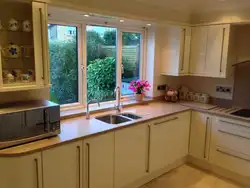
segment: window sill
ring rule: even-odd
[[[83,116],[86,115],[86,108],[80,107],[79,108],[64,110],[60,112],[60,114],[61,120],[65,119],[72,118],[79,116]],[[100,108],[97,104],[90,105],[90,111],[91,113],[95,113],[103,111],[106,111],[114,109],[115,102],[109,102],[107,103],[101,103],[101,104]],[[155,100],[152,98],[143,98],[145,99],[141,102],[139,102],[133,99],[129,100],[125,100],[121,102],[122,106],[122,107],[126,107],[139,104],[144,104]]]

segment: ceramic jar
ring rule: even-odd
[[[188,92],[186,96],[186,100],[191,101],[193,101],[194,93],[192,92]]]
[[[8,30],[13,31],[18,31],[19,29],[19,25],[18,21],[12,18],[12,19],[9,20],[8,25]]]
[[[200,102],[203,103],[208,104],[210,99],[210,96],[207,94],[201,94],[200,98]]]
[[[193,101],[198,102],[200,102],[201,93],[195,93],[193,97]]]
[[[21,50],[19,46],[12,43],[11,42],[8,46],[3,49],[3,54],[5,57],[12,58],[19,58],[21,54]]]

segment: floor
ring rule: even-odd
[[[150,182],[142,187],[140,188],[244,188],[244,186],[241,186],[234,183],[228,180],[222,179],[218,177],[201,170],[187,165],[184,165]]]

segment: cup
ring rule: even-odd
[[[28,69],[29,80],[32,81],[34,81],[35,78],[34,71],[33,69]]]
[[[14,76],[16,81],[20,81],[21,79],[22,70],[20,69],[14,69],[12,72]]]
[[[30,20],[24,20],[22,23],[22,30],[25,32],[31,32],[32,30],[32,25]]]

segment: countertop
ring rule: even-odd
[[[95,117],[107,114],[115,114],[116,112],[111,110],[103,112],[99,112],[91,115],[92,119],[88,120],[84,117],[86,116],[81,116],[63,120],[61,122],[61,133],[57,136],[21,145],[0,150],[0,157],[14,157],[31,153],[44,150],[63,144],[74,141],[81,140],[84,138],[95,135],[134,125],[158,118],[190,110],[196,110],[201,112],[208,113],[214,115],[221,116],[238,120],[250,122],[250,118],[245,118],[232,115],[228,112],[232,112],[238,110],[238,108],[226,109],[220,108],[216,106],[212,105],[206,105],[198,103],[192,102],[169,103],[165,101],[155,101],[153,102],[145,103],[123,108],[122,112],[128,112],[136,114],[143,118],[129,122],[124,123],[117,125],[107,124],[95,119]]]
[[[97,120],[94,117],[107,114],[115,114],[115,111],[109,111],[93,114],[91,115],[92,117],[90,120],[86,120],[85,116],[81,116],[64,120],[61,121],[61,133],[57,136],[25,144],[0,150],[0,157],[5,157],[18,156],[44,150],[62,144],[69,142],[80,140],[87,137],[115,130],[124,127],[130,126],[150,120],[190,110],[190,108],[176,103],[170,103],[160,101],[156,102],[152,102],[133,106],[124,108],[121,112],[126,112],[135,113],[143,118],[137,120],[116,125],[107,124]]]

